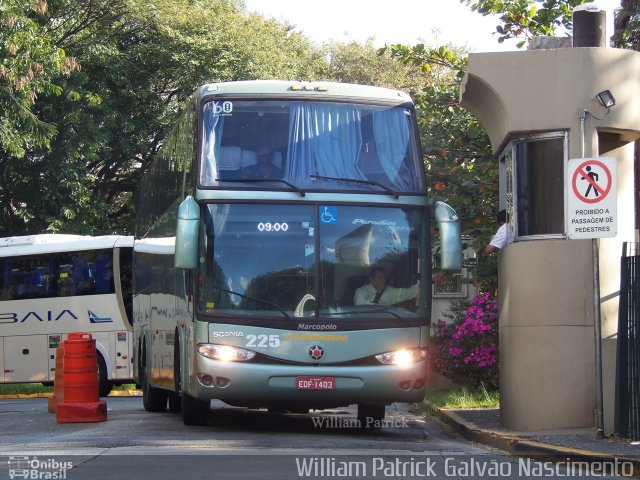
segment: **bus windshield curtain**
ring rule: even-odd
[[[206,142],[203,149],[203,155],[204,159],[200,182],[204,185],[211,185],[218,176],[218,167],[216,159],[216,155],[220,150],[220,145],[224,123],[224,116],[214,114],[211,110],[214,108],[215,102],[210,102],[204,108],[204,129]]]
[[[418,177],[411,174],[404,161],[406,156],[411,128],[409,114],[403,109],[387,109],[374,112],[373,117],[373,124],[376,149],[384,172],[392,182],[393,187],[401,191],[416,191],[420,188],[417,182]]]
[[[331,104],[292,103],[290,114],[288,155],[285,174],[287,180],[302,188],[318,186],[319,181],[328,186],[334,182],[323,180],[313,180],[310,175],[365,180],[366,178],[356,164],[362,144],[360,110],[354,107]]]

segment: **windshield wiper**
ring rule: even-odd
[[[277,182],[286,184],[288,186],[293,190],[299,193],[301,197],[305,197],[305,191],[293,184],[285,180],[276,178],[258,178],[236,179],[224,179],[216,178],[215,181],[218,182],[243,183],[252,183],[273,182]]]
[[[333,177],[316,175],[310,175],[311,178],[318,179],[332,180],[349,182],[354,183],[370,185],[374,185],[381,188],[391,195],[396,199],[399,199],[399,194],[395,191],[389,187],[379,182],[375,181],[357,179],[337,177]]]
[[[381,313],[387,313],[401,320],[405,320],[405,318],[394,312],[388,308],[384,307],[383,308],[375,307],[370,309],[358,310],[349,310],[341,312],[337,312],[323,313],[319,316],[328,316],[345,315],[358,314]]]
[[[295,322],[295,320],[291,318],[283,308],[276,304],[259,298],[255,297],[248,296],[234,291],[215,286],[211,286],[211,288],[227,293],[238,296],[244,299],[256,301],[261,303],[275,307],[279,312],[281,312],[286,319],[292,322]]]

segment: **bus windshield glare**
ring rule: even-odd
[[[421,230],[426,218],[426,210],[412,207],[392,207],[277,204],[207,204],[202,207],[202,233],[200,259],[198,306],[201,313],[215,316],[218,322],[224,315],[243,316],[268,319],[286,317],[316,319],[320,317],[361,319],[369,316],[389,318],[413,318],[424,313],[426,293],[419,280],[419,266],[425,252],[421,240]],[[386,283],[381,299],[373,303],[374,292],[367,298],[372,267],[381,267],[384,271]]]
[[[424,194],[422,164],[410,107],[314,101],[219,99],[205,104],[203,108],[203,134],[201,154],[200,184],[205,187],[232,188],[286,188],[285,182],[304,190],[383,192],[387,191]]]

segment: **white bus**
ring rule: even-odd
[[[107,396],[113,385],[132,382],[131,275],[133,236],[88,236],[57,234],[35,235],[0,238],[0,383],[50,383],[54,381],[56,347],[71,332],[89,332],[96,341],[100,396]]]

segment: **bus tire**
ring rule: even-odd
[[[209,417],[210,407],[210,401],[206,400],[199,400],[191,396],[183,391],[181,396],[182,402],[182,411],[183,423],[186,425],[206,425]]]
[[[151,412],[162,412],[166,411],[167,405],[167,392],[161,389],[154,387],[149,384],[148,377],[145,371],[143,383],[143,405],[146,411]]]
[[[166,411],[167,405],[167,392],[161,389],[154,387],[149,383],[147,363],[146,360],[146,350],[141,357],[145,360],[144,364],[140,363],[140,376],[142,380],[143,402],[144,409],[149,412],[162,412]]]
[[[182,401],[180,395],[181,391],[182,391],[180,374],[180,343],[178,330],[176,329],[175,333],[174,354],[174,391],[169,393],[168,399],[169,403],[169,411],[173,413],[180,413],[182,410]]]
[[[385,415],[385,405],[367,404],[358,404],[358,412],[357,414],[360,428],[369,429],[380,429],[382,425]]]
[[[112,389],[113,384],[108,378],[106,366],[106,363],[102,355],[98,353],[97,356],[98,380],[98,389],[100,397],[104,397],[108,396]]]
[[[173,413],[180,413],[182,409],[182,403],[180,395],[175,392],[169,392],[168,397],[168,399],[169,411]]]
[[[174,389],[179,398],[182,390],[181,373],[180,341],[179,334],[177,328],[175,333],[174,350],[174,361],[173,365],[174,383]]]

